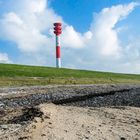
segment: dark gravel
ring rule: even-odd
[[[11,108],[22,107],[33,106],[41,104],[41,103],[50,102],[57,104],[69,105],[84,106],[92,106],[96,107],[105,106],[133,106],[140,107],[140,85],[75,85],[71,86],[42,86],[30,87],[4,88],[0,88],[0,109],[3,109],[7,107],[13,107]]]

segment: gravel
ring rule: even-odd
[[[69,105],[84,106],[91,106],[95,107],[106,106],[133,106],[140,107],[140,85],[107,85],[103,84],[105,85],[76,85],[58,86],[60,85],[52,86],[43,86],[25,87],[7,88],[9,87],[1,88],[0,89],[0,109],[3,109],[7,107],[11,107],[13,108],[20,107],[33,106],[38,105],[42,103],[51,102],[57,104]]]

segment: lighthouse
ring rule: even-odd
[[[57,68],[61,68],[61,52],[60,49],[61,51],[60,42],[60,36],[62,32],[62,24],[60,23],[54,23],[54,33],[56,36],[56,66]]]

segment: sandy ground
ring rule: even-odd
[[[92,107],[83,107],[63,106],[59,106],[52,104],[42,104],[38,106],[38,107],[43,114],[41,117],[36,117],[31,121],[24,124],[5,124],[0,125],[0,140],[22,140],[26,139],[31,140],[88,140],[140,140],[140,108],[132,107],[116,107],[108,108],[102,107],[98,108]]]
[[[32,87],[0,88],[0,140],[140,140],[140,85],[75,85],[71,86],[52,86]],[[115,107],[108,107],[110,106],[117,106]],[[93,106],[91,107],[85,107],[87,106]]]

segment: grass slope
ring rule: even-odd
[[[46,67],[32,66],[17,65],[9,64],[0,64],[0,86],[16,86],[35,85],[39,85],[58,84],[95,84],[114,83],[131,83],[135,84],[136,83],[140,83],[140,75],[125,74],[121,74],[104,72],[89,71],[83,70],[60,69]]]

